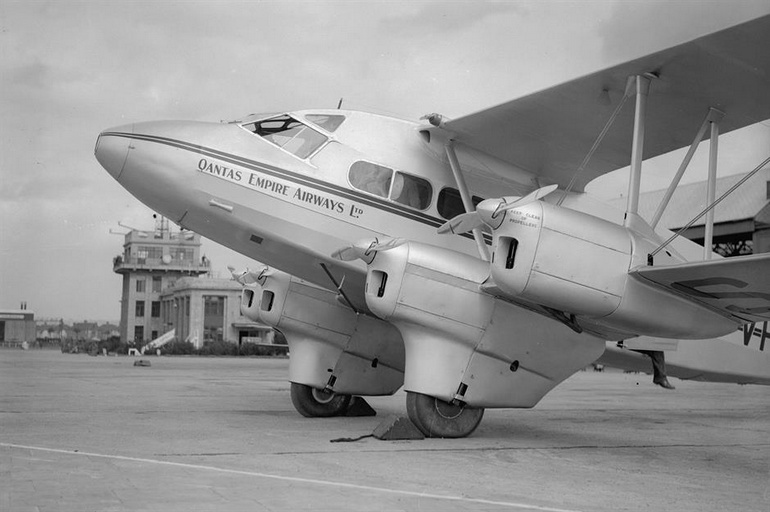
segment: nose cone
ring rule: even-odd
[[[95,156],[104,169],[117,180],[119,180],[127,159],[130,140],[130,135],[134,130],[134,124],[120,126],[106,130],[100,134],[97,140],[95,150]]]
[[[505,211],[497,211],[498,207],[502,201],[501,199],[487,199],[477,205],[476,210],[481,220],[493,230],[499,228],[503,221],[505,216]]]

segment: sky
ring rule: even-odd
[[[438,2],[416,1],[144,1],[0,0],[0,309],[18,308],[23,300],[38,318],[61,318],[72,321],[118,321],[120,314],[121,277],[112,271],[112,258],[123,250],[120,223],[140,229],[154,229],[153,214],[104,171],[92,155],[97,135],[104,129],[129,122],[165,119],[216,121],[237,119],[249,113],[335,107],[341,97],[345,108],[365,110],[412,120],[431,112],[458,117],[770,12],[770,1],[454,1]],[[747,172],[767,155],[770,144],[770,121],[725,135],[720,141],[721,174]],[[669,155],[644,168],[643,188],[665,188],[682,156]],[[248,259],[205,239],[202,249],[218,273],[227,276],[226,265],[253,266]],[[623,172],[607,176],[589,190],[605,198],[625,194]],[[700,151],[684,181],[695,181],[705,176],[704,151]]]

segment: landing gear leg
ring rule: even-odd
[[[305,385],[291,382],[291,399],[294,406],[301,415],[307,417],[330,417],[344,414],[347,410],[351,400],[351,396],[321,390]]]
[[[407,412],[410,419],[419,430],[427,437],[450,438],[459,438],[468,436],[477,428],[483,416],[484,409],[471,407],[466,405],[454,405],[433,397],[418,393],[407,392]]]

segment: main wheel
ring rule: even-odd
[[[294,406],[301,415],[307,417],[330,417],[344,414],[350,404],[351,396],[317,389],[309,386],[292,382],[291,385],[291,399]]]
[[[414,424],[426,437],[449,438],[459,438],[468,436],[477,428],[483,416],[484,409],[471,407],[464,404],[460,405],[455,405],[427,395],[407,391],[407,412],[410,419]]]

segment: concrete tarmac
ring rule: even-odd
[[[458,440],[382,441],[372,438],[346,443],[329,443],[333,439],[367,435],[389,415],[405,415],[404,395],[367,399],[378,412],[378,417],[307,419],[297,414],[290,403],[287,359],[168,357],[146,357],[151,367],[133,367],[134,358],[72,355],[51,351],[0,350],[0,511],[500,511],[770,511],[770,387],[671,381],[678,387],[673,393],[652,385],[650,375],[580,372],[561,385],[532,410],[490,410],[472,437]]]

